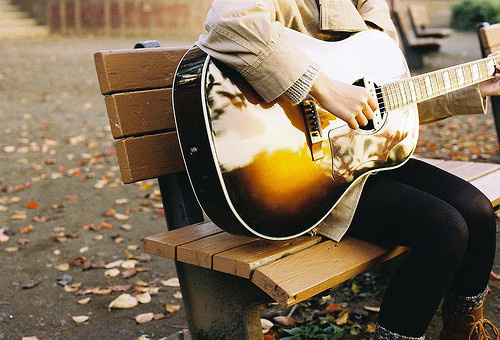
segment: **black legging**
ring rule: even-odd
[[[408,257],[394,275],[385,292],[379,317],[379,324],[390,331],[407,336],[418,337],[424,334],[438,307],[443,296],[447,292],[461,296],[474,296],[483,292],[487,285],[495,254],[495,245],[496,223],[491,202],[478,190],[466,181],[421,161],[412,159],[403,166],[395,170],[381,172],[369,178],[364,189],[352,223],[348,233],[357,237],[380,244],[408,246],[412,248]]]

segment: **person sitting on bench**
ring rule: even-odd
[[[482,193],[469,183],[444,171],[416,159],[411,159],[395,170],[379,172],[376,176],[365,176],[322,223],[315,231],[339,241],[346,232],[359,238],[386,245],[401,245],[411,247],[412,251],[396,272],[386,289],[382,302],[375,339],[422,339],[443,297],[443,328],[440,339],[475,339],[499,339],[499,332],[493,324],[483,317],[482,310],[495,253],[496,220],[491,203]],[[368,29],[381,30],[397,41],[396,31],[390,17],[389,10],[384,0],[335,1],[321,0],[215,0],[208,14],[205,26],[208,32],[200,36],[197,45],[208,54],[238,71],[268,103],[284,94],[294,103],[300,103],[309,93],[325,109],[348,124],[353,130],[366,125],[378,107],[376,100],[364,88],[334,80],[322,72],[284,32],[287,27],[321,40],[336,41]],[[428,122],[459,114],[485,113],[485,96],[500,95],[500,74],[492,79],[419,104],[420,122]],[[485,324],[491,327],[488,335]]]

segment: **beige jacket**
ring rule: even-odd
[[[200,36],[197,45],[208,54],[232,67],[242,74],[263,99],[269,102],[280,96],[299,80],[310,69],[312,62],[284,32],[285,26],[319,39],[326,40],[339,40],[350,34],[370,28],[380,29],[388,34],[396,41],[398,40],[396,30],[390,16],[389,8],[384,0],[223,0],[214,0],[204,25],[208,33]],[[419,104],[420,122],[429,122],[460,114],[485,113],[485,104],[479,93],[478,86],[472,86]],[[351,223],[367,175],[342,200],[335,209],[315,230],[339,242]]]

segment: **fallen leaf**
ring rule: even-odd
[[[64,285],[64,291],[72,293],[76,292],[81,287],[82,283],[80,282],[78,283]]]
[[[26,234],[34,230],[34,229],[33,225],[29,225],[21,229],[21,234]]]
[[[117,213],[113,216],[119,221],[125,221],[129,219],[130,218],[129,216],[124,214]]]
[[[17,211],[11,216],[11,220],[23,220],[28,218],[27,213],[24,211]]]
[[[151,311],[150,313],[146,313],[140,314],[135,317],[135,321],[139,324],[142,324],[147,323],[153,320],[154,316],[154,315]]]
[[[274,325],[270,320],[265,319],[261,319],[261,325],[263,334],[267,333]]]
[[[366,326],[366,331],[369,333],[375,333],[376,329],[376,324],[372,323],[371,323]]]
[[[39,339],[35,336],[30,336],[26,337],[22,337],[22,340],[37,340]]]
[[[21,288],[26,289],[30,289],[36,287],[38,284],[39,286],[40,281],[36,280],[37,281],[30,281],[26,283],[21,285]]]
[[[135,269],[128,269],[126,270],[122,273],[122,277],[123,279],[127,279],[132,277],[136,275],[137,274],[137,270]]]
[[[343,325],[347,324],[348,319],[349,315],[349,313],[347,312],[343,313],[341,313],[341,314],[335,321],[336,325],[340,326]]]
[[[181,305],[165,304],[163,306],[168,313],[173,314],[177,312],[181,309]]]
[[[337,303],[332,303],[330,304],[326,307],[326,310],[331,313],[337,310],[341,307],[341,305]]]
[[[76,323],[80,324],[85,322],[89,320],[89,317],[87,316],[72,316],[73,321]]]
[[[119,266],[123,263],[123,260],[118,260],[111,262],[107,264],[105,264],[104,268],[108,269],[115,268]]]
[[[109,277],[115,277],[119,275],[120,274],[120,270],[116,268],[113,268],[109,269],[105,271],[105,275]]]
[[[10,253],[14,253],[19,251],[19,247],[8,247],[4,249],[5,251]]]
[[[369,306],[365,306],[362,308],[368,311],[375,312],[377,313],[380,312],[380,307]]]
[[[290,317],[284,316],[277,316],[272,319],[277,323],[277,324],[286,327],[295,327],[296,323],[294,319]]]
[[[495,281],[500,280],[500,274],[497,274],[492,271],[490,271],[490,280],[494,280]]]
[[[112,310],[111,309],[111,308],[115,308],[126,309],[135,307],[138,303],[137,299],[129,294],[126,293],[121,295],[112,301],[108,306],[108,311]]]
[[[120,266],[125,269],[131,269],[135,268],[136,265],[138,261],[136,260],[126,260],[128,261],[123,261]]]
[[[124,224],[120,226],[120,228],[126,231],[128,231],[132,230],[133,227],[129,224]]]
[[[57,270],[60,271],[68,271],[70,268],[70,264],[66,262],[67,263],[58,264],[56,267]]]
[[[151,295],[148,293],[142,293],[144,294],[139,294],[134,297],[138,300],[137,301],[143,304],[145,304],[151,302]]]
[[[119,199],[115,200],[115,204],[120,205],[121,205],[125,204],[129,202],[127,198],[121,198],[123,199]]]
[[[161,280],[160,283],[165,286],[172,287],[178,287],[180,286],[179,281],[177,277],[176,277],[165,280]]]
[[[182,299],[182,293],[180,291],[176,291],[173,295],[174,298],[177,299]]]
[[[117,285],[109,287],[107,287],[113,291],[118,292],[124,292],[130,289],[133,286],[130,284],[126,285]]]
[[[91,299],[90,297],[86,297],[88,298],[81,299],[77,301],[78,304],[85,305],[89,303]]]
[[[19,238],[17,241],[18,244],[23,245],[24,245],[30,242],[31,241],[27,238]]]
[[[154,320],[158,320],[164,318],[165,316],[165,314],[161,313],[156,313],[158,314],[154,314]]]
[[[96,289],[93,289],[92,293],[96,295],[107,295],[112,293],[112,290],[109,288],[102,289],[98,288],[94,288]]]
[[[32,209],[37,209],[41,206],[40,205],[38,202],[34,201],[30,201],[26,202],[24,206],[27,208]]]

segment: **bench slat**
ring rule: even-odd
[[[177,260],[183,262],[211,269],[212,267],[212,259],[215,254],[252,242],[258,239],[254,237],[242,236],[233,235],[225,232],[213,235],[182,245],[177,248]]]
[[[254,269],[283,257],[302,250],[320,242],[323,239],[319,236],[302,236],[290,240],[282,241],[273,241],[261,239],[257,241],[217,254],[213,258],[213,269],[223,272],[246,278],[250,278]]]
[[[105,101],[112,134],[115,139],[136,135],[141,135],[154,133],[162,131],[175,130],[175,120],[173,115],[172,98],[172,89],[156,89],[154,90],[149,90],[119,93],[105,96]]]
[[[143,243],[144,251],[151,254],[164,257],[171,259],[176,259],[176,248],[181,245],[223,232],[221,229],[211,222],[203,222],[201,223],[195,224],[181,228],[146,237]]]
[[[500,50],[500,23],[491,25],[480,28],[480,38],[483,46],[488,46],[485,50],[486,54],[489,54],[496,51]]]
[[[451,161],[447,161],[437,164],[436,166],[468,181],[471,181],[495,171],[500,170],[500,164],[489,163],[475,162]]]
[[[490,200],[493,206],[497,206],[500,205],[500,170],[495,172],[494,172],[471,181],[471,183],[484,193]]]
[[[125,184],[136,182],[142,180],[156,178],[167,174],[180,172],[185,170],[183,159],[178,141],[176,132],[166,132],[160,134],[129,138],[118,140],[115,144],[122,180]]]
[[[382,262],[400,254],[408,249],[403,247],[385,248],[350,237],[345,237],[339,244],[332,241],[326,241],[256,269],[251,281],[282,305],[289,306],[306,299],[330,288],[367,270],[374,265]]]
[[[105,51],[99,51],[94,54],[94,59],[100,87],[102,95],[120,92],[168,87],[172,86],[173,79],[178,63],[188,49],[188,47],[160,47],[158,48],[132,49]]]

